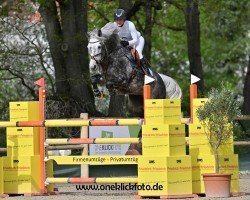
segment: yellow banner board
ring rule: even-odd
[[[145,118],[147,125],[152,124],[150,125],[163,124],[180,124],[181,122],[181,100],[179,99],[148,99],[146,100],[145,101]]]
[[[11,194],[37,193],[41,192],[40,191],[39,189],[40,179],[40,165],[39,167],[40,156],[17,156],[15,157],[3,157],[3,171],[4,193]]]
[[[192,194],[192,177],[191,156],[167,156],[163,157],[157,156],[144,156],[139,159],[138,172],[138,183],[146,185],[146,188],[151,188],[148,190],[138,190],[139,195],[146,196],[174,195]],[[162,188],[152,189],[159,185]]]
[[[193,111],[193,123],[195,124],[200,123],[199,118],[198,120],[197,114],[196,112],[198,108],[204,105],[208,100],[208,98],[194,98],[193,101],[193,109],[192,107]]]
[[[50,156],[47,158],[54,160],[57,164],[61,165],[61,164],[65,165],[78,164],[83,165],[81,164],[92,165],[116,165],[133,164],[137,164],[138,162],[138,158],[142,156]]]
[[[26,101],[21,102],[9,102],[10,116],[10,121],[38,121],[39,119],[39,102],[37,101]]]
[[[39,155],[39,128],[37,127],[9,127],[5,130],[7,130],[7,155],[10,156],[19,156],[28,155],[32,156],[35,155]]]

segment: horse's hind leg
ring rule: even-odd
[[[154,83],[154,87],[152,89],[152,98],[155,99],[165,99],[166,97],[166,87],[164,82],[160,75],[158,73],[154,73],[156,81]]]
[[[129,117],[135,117],[144,118],[143,100],[143,96],[141,95],[129,95],[128,99],[128,103]]]

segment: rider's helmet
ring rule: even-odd
[[[125,10],[121,9],[117,9],[114,14],[114,19],[115,21],[121,19],[123,19],[125,22],[126,18],[126,14]]]

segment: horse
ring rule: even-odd
[[[144,74],[140,68],[136,66],[132,59],[130,49],[121,45],[117,29],[112,22],[110,22],[100,29],[95,29],[88,33],[88,50],[90,58],[90,73],[100,74],[105,83],[108,90],[111,95],[128,95],[128,107],[130,116],[143,117],[144,110],[143,105],[143,96]],[[153,99],[180,98],[182,97],[182,92],[180,87],[174,79],[168,76],[152,71],[153,77],[155,81],[151,83],[151,95]]]

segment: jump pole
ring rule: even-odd
[[[146,124],[145,115],[145,109],[146,111],[145,107],[145,103],[146,99],[151,99],[151,86],[146,84],[143,86],[143,97],[144,101],[143,99],[144,103],[143,101],[144,105],[144,126]]]
[[[40,127],[39,129],[40,149],[40,193],[44,194],[44,193],[48,192],[46,191],[45,182],[45,172],[46,174],[45,167],[45,161],[44,163],[45,155],[45,148],[44,144],[45,140],[45,129],[44,127]],[[39,89],[39,119],[40,121],[44,121],[45,119],[45,100],[46,96],[45,87],[45,83],[44,78],[42,78],[35,82],[36,85],[40,86]]]
[[[47,178],[46,180],[46,184],[70,184],[68,183],[75,184],[89,184],[93,183],[100,184],[105,184],[122,183],[138,183],[138,178],[119,177],[109,178],[75,178],[65,177],[67,178],[61,177],[63,178]]]
[[[84,144],[137,144],[141,142],[141,138],[62,138],[58,139],[46,139],[45,143],[47,144],[45,145],[63,145]]]
[[[133,119],[86,119],[88,120],[82,119],[54,119],[38,121],[1,121],[0,123],[0,127],[71,127],[92,126],[121,126],[138,125],[142,125],[143,123],[143,119],[135,118]]]
[[[190,87],[190,123],[193,123],[193,99],[196,98],[197,98],[197,85],[195,84],[191,84]]]

